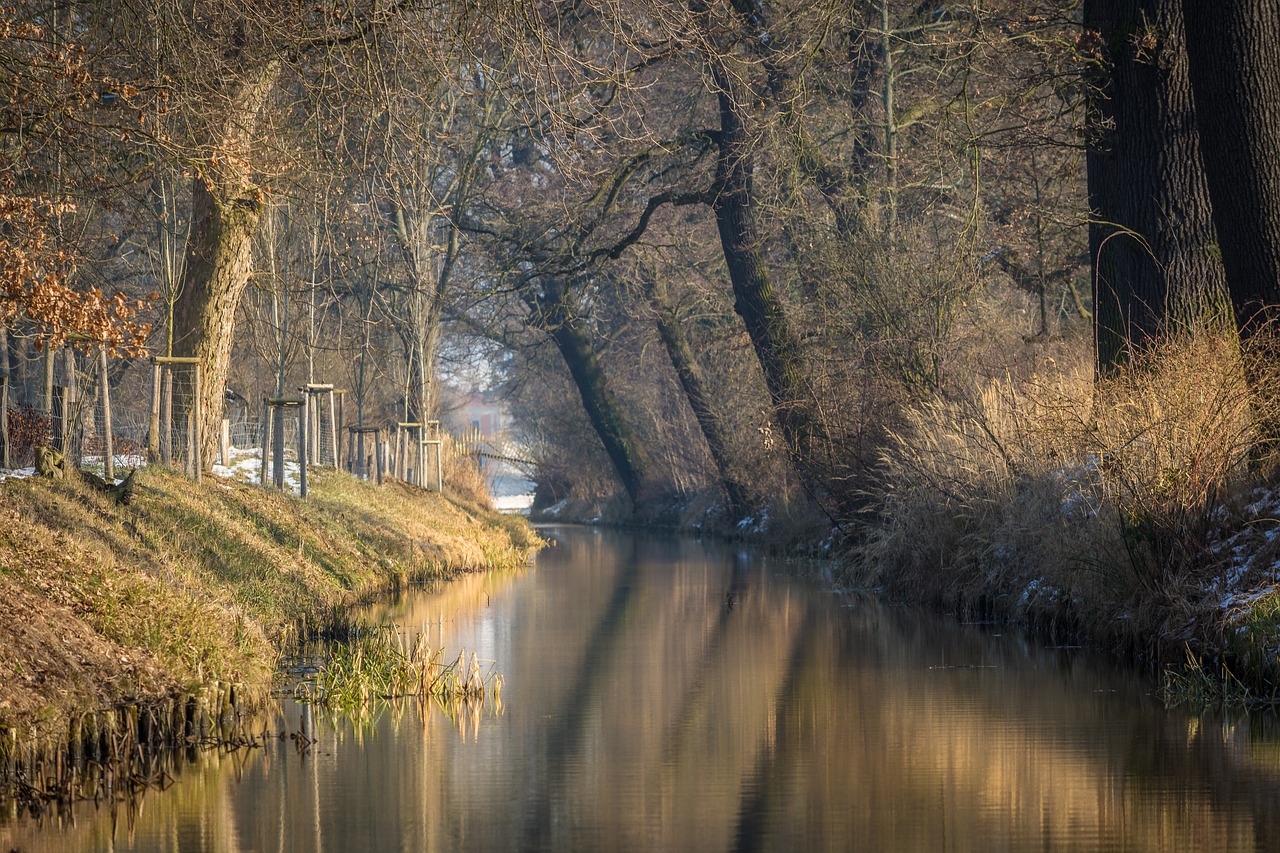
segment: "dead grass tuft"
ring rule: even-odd
[[[853,573],[859,583],[963,613],[1017,620],[1059,628],[1105,643],[1167,658],[1185,656],[1186,643],[1215,658],[1229,654],[1238,626],[1259,613],[1280,611],[1257,604],[1246,612],[1223,604],[1275,584],[1280,545],[1258,532],[1259,496],[1268,479],[1258,423],[1280,423],[1269,402],[1251,393],[1271,360],[1249,360],[1227,336],[1204,335],[1164,346],[1103,381],[1095,382],[1091,362],[1049,363],[1027,380],[1003,379],[910,411],[882,455],[879,484],[872,496],[880,511],[857,555]],[[1248,547],[1273,554],[1241,567],[1239,542],[1248,536],[1259,540]]]

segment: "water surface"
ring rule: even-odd
[[[564,527],[545,531],[555,542],[527,572],[470,576],[431,592],[412,592],[370,608],[369,616],[427,633],[435,645],[475,650],[504,676],[503,707],[452,713],[408,703],[360,724],[330,722],[290,702],[267,724],[275,732],[304,732],[317,741],[306,750],[287,737],[261,749],[203,754],[180,770],[176,784],[131,806],[80,804],[70,814],[0,820],[0,849],[31,851],[581,851],[1280,851],[1280,734],[1269,717],[1200,717],[1160,709],[1147,677],[1093,660],[1076,650],[1043,648],[999,627],[960,625],[828,592],[779,565],[728,546]]]

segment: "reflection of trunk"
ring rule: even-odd
[[[261,191],[255,186],[245,158],[257,131],[263,109],[279,74],[279,65],[272,63],[248,78],[236,92],[219,147],[227,150],[223,163],[208,162],[193,181],[192,216],[181,289],[174,311],[174,353],[203,359],[202,420],[197,429],[205,460],[214,460],[221,421],[238,305],[252,272],[252,242],[262,207]]]
[[[619,402],[609,389],[590,338],[566,303],[569,298],[565,288],[560,283],[545,283],[544,294],[528,299],[535,313],[534,321],[551,336],[572,376],[590,421],[632,502],[638,504],[649,465],[648,457],[623,412]]]
[[[729,498],[731,511],[740,514],[747,510],[747,496],[742,484],[731,474],[731,459],[723,423],[713,407],[706,389],[701,368],[680,326],[678,317],[670,302],[665,284],[657,279],[650,279],[646,286],[647,295],[657,314],[657,328],[690,406],[693,411],[718,471],[721,484]]]
[[[1238,327],[1245,339],[1280,318],[1280,61],[1274,52],[1280,39],[1280,14],[1273,0],[1239,0],[1227,3],[1183,0],[1190,74],[1217,232]]]
[[[1215,235],[1188,79],[1183,25],[1177,0],[1089,0],[1084,5],[1085,26],[1099,31],[1107,44],[1109,65],[1107,80],[1091,114],[1101,137],[1088,154],[1089,195],[1094,217],[1090,230],[1090,250],[1095,272],[1095,344],[1099,371],[1105,372],[1168,331],[1198,328],[1226,303],[1224,274],[1214,249]]]
[[[818,431],[811,392],[804,379],[799,346],[789,326],[783,304],[772,285],[762,250],[754,206],[752,174],[754,167],[751,140],[745,124],[745,108],[722,61],[712,57],[711,70],[719,90],[720,133],[717,175],[720,190],[713,205],[722,246],[735,297],[735,311],[741,316],[762,369],[778,424],[795,468],[806,488],[815,495],[820,489],[815,469]]]

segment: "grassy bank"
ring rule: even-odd
[[[1225,679],[1234,697],[1273,701],[1280,686],[1280,489],[1262,425],[1280,423],[1275,401],[1260,399],[1250,388],[1279,388],[1273,359],[1246,366],[1246,360],[1229,339],[1207,336],[1166,346],[1104,382],[1096,382],[1088,359],[1075,365],[1045,364],[1043,374],[997,380],[915,409],[888,444],[875,497],[879,511],[850,569],[855,583],[966,616],[1025,623],[1167,666],[1173,694],[1208,690]]]
[[[209,478],[199,484],[159,469],[139,472],[133,504],[124,507],[82,484],[36,479],[0,482],[0,727],[64,736],[68,720],[78,713],[136,699],[145,701],[215,682],[266,683],[282,648],[304,624],[320,625],[335,611],[366,595],[413,580],[447,577],[458,572],[523,563],[537,541],[523,520],[499,516],[474,501],[430,494],[395,483],[376,488],[337,471],[316,474],[309,502],[243,483]]]

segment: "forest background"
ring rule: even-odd
[[[144,352],[204,359],[202,441],[210,460],[229,389],[256,396],[319,380],[349,387],[359,422],[419,421],[441,410],[441,377],[477,377],[502,389],[536,467],[541,506],[569,499],[598,513],[742,530],[766,527],[812,543],[842,541],[855,554],[859,581],[967,610],[1000,611],[1170,644],[1272,628],[1275,569],[1265,528],[1277,423],[1272,329],[1280,299],[1280,115],[1280,3],[1254,0],[1224,5],[1190,0],[989,0],[938,4],[889,0],[577,0],[570,2],[363,0],[114,0],[97,3],[13,3],[0,14],[0,341],[18,405],[40,405],[57,345],[109,353],[116,377],[138,368]]]

